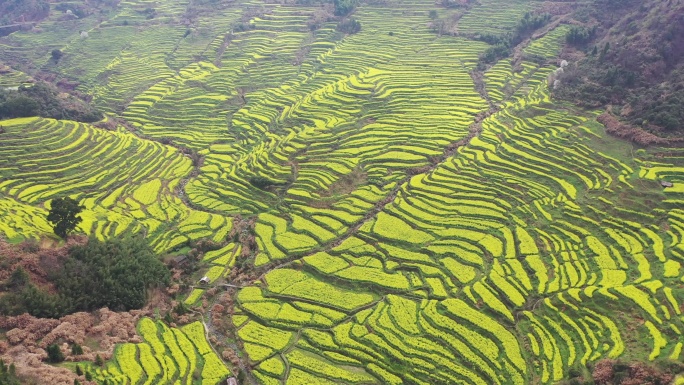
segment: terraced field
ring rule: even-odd
[[[102,383],[106,382],[110,384],[189,384],[194,383],[215,385],[230,375],[230,371],[208,344],[205,337],[205,329],[199,321],[180,328],[170,328],[161,322],[156,322],[144,317],[138,324],[138,330],[144,342],[136,344],[126,344],[118,345],[115,351],[114,358],[103,368],[88,366],[85,371],[90,372],[94,380]]]
[[[135,232],[144,231],[159,250],[168,250],[190,239],[210,238],[223,239],[230,229],[230,221],[223,216],[191,209],[184,205],[177,193],[182,177],[188,175],[193,163],[175,148],[139,138],[126,131],[108,131],[75,122],[35,118],[4,120],[3,145],[0,149],[0,188],[3,205],[9,208],[2,211],[2,230],[9,239],[44,236],[51,231],[46,221],[46,204],[53,198],[67,195],[80,199],[86,210],[82,215],[81,230],[101,237],[116,236],[126,231]]]
[[[205,300],[207,289],[225,282],[239,260],[260,277],[237,290],[233,322],[248,378],[260,384],[554,384],[573,367],[606,358],[682,360],[684,321],[684,152],[678,149],[635,149],[606,135],[594,111],[580,111],[549,99],[547,77],[555,68],[567,26],[562,24],[530,41],[518,59],[502,60],[478,76],[477,58],[489,45],[465,37],[480,33],[501,33],[540,4],[534,1],[480,1],[459,19],[459,36],[438,36],[427,26],[434,1],[413,0],[363,3],[352,15],[363,26],[358,34],[342,35],[331,20],[312,30],[307,24],[320,8],[237,0],[212,12],[199,13],[190,29],[180,23],[191,3],[178,0],[130,1],[99,21],[88,18],[67,22],[88,31],[88,38],[63,33],[64,22],[50,18],[39,32],[18,32],[0,41],[0,54],[46,64],[37,47],[61,47],[66,54],[60,64],[45,67],[79,81],[81,91],[93,93],[96,105],[131,124],[110,131],[79,123],[36,118],[3,121],[0,148],[0,233],[13,240],[49,235],[45,214],[51,198],[70,195],[87,206],[81,230],[104,238],[128,231],[144,231],[160,253],[172,250],[191,240],[214,239],[222,248],[203,254],[201,264],[209,281],[178,298],[191,308]],[[192,324],[176,329],[147,320],[139,326],[145,344],[118,346],[114,360],[96,378],[119,383],[214,383],[228,374]],[[227,237],[237,216],[255,219],[253,233],[259,249],[246,256],[238,239]],[[184,334],[195,344],[189,351],[179,345]],[[157,17],[148,20],[140,12],[155,7]],[[185,155],[193,151],[202,157],[197,163]],[[663,191],[660,180],[675,183]],[[187,377],[201,368],[201,379]]]

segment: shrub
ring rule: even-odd
[[[360,32],[361,28],[361,23],[358,21],[354,19],[349,19],[343,21],[338,24],[337,29],[339,31],[348,34],[354,34]]]
[[[5,385],[21,385],[21,383],[16,376],[16,369],[14,364],[7,365],[1,358],[0,360],[0,384]]]
[[[79,344],[75,343],[71,346],[71,349],[72,355],[79,355],[83,354],[83,350],[81,346]],[[77,367],[77,373],[80,368]]]
[[[51,363],[58,363],[64,361],[65,358],[58,345],[56,344],[52,344],[47,347],[48,361]]]
[[[63,57],[63,53],[62,51],[58,49],[54,49],[53,51],[52,49],[51,55],[52,59],[57,63]]]

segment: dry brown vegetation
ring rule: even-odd
[[[25,314],[13,317],[0,317],[0,329],[6,329],[6,341],[0,341],[0,359],[14,363],[20,376],[31,378],[40,379],[39,383],[71,385],[77,376],[71,370],[46,364],[44,361],[47,357],[46,349],[48,345],[55,343],[59,345],[67,361],[94,361],[98,353],[104,360],[111,357],[115,344],[126,342],[141,342],[135,328],[138,318],[147,315],[151,315],[151,311],[140,310],[122,313],[114,312],[105,308],[92,313],[80,312],[57,319],[42,319]],[[80,344],[83,349],[83,354],[75,356],[70,353],[72,344]]]
[[[46,243],[40,244],[34,241],[26,242],[18,246],[10,244],[2,239],[0,239],[0,276],[0,282],[5,282],[17,268],[23,268],[28,274],[31,282],[43,289],[49,292],[53,292],[53,287],[48,278],[48,272],[52,271],[57,264],[59,260],[64,258],[68,254],[68,250],[75,245],[84,245],[88,238],[81,236],[70,237],[64,245],[56,248],[50,246]]]
[[[605,126],[608,133],[614,136],[634,142],[641,145],[670,145],[680,143],[684,143],[684,138],[663,138],[637,127],[634,127],[622,122],[616,117],[609,112],[605,112],[596,119]]]
[[[82,384],[91,384],[70,370],[45,363],[47,356],[46,347],[51,344],[57,344],[63,353],[66,361],[94,361],[98,354],[105,360],[111,358],[116,344],[129,342],[134,343],[142,342],[135,327],[140,317],[152,317],[157,311],[168,312],[172,304],[163,292],[159,291],[151,294],[149,303],[144,309],[125,312],[115,312],[105,308],[92,312],[80,312],[68,315],[58,319],[37,318],[27,314],[12,317],[0,316],[0,329],[6,330],[6,340],[0,342],[0,359],[16,365],[18,375],[30,379],[34,379],[40,384],[71,385],[77,377]],[[82,346],[83,354],[73,356],[71,348],[74,343]]]
[[[594,367],[592,377],[596,385],[666,385],[671,383],[674,378],[673,374],[659,368],[653,366],[649,366],[642,362],[623,363],[615,360],[606,359],[598,362]]]
[[[258,250],[258,247],[256,243],[254,232],[254,227],[256,223],[256,217],[248,218],[243,218],[239,214],[233,218],[233,226],[229,234],[229,238],[235,240],[241,244],[242,248],[240,257],[247,257]]]
[[[73,371],[45,363],[48,345],[57,344],[64,354],[66,361],[93,361],[98,354],[105,360],[110,358],[116,344],[127,342],[141,342],[135,328],[138,320],[145,316],[154,316],[155,312],[165,313],[170,311],[172,305],[167,292],[157,288],[149,293],[147,306],[140,310],[134,310],[127,312],[115,312],[105,308],[92,312],[77,312],[57,319],[39,318],[26,314],[15,316],[0,316],[0,330],[5,331],[5,339],[0,341],[0,359],[15,365],[19,376],[39,384],[60,384],[71,385],[77,377]],[[66,244],[56,247],[50,241],[38,242],[26,242],[19,245],[12,245],[0,239],[0,282],[7,283],[15,269],[22,268],[27,272],[30,282],[43,290],[54,291],[48,275],[66,255],[72,246],[85,244],[88,238],[81,236],[69,237]],[[75,343],[83,348],[83,354],[73,356],[71,348]],[[78,380],[83,384],[90,384],[82,377]]]

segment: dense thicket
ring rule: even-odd
[[[49,293],[40,289],[24,279],[21,273],[16,274],[4,285],[7,292],[0,300],[0,313],[13,315],[27,312],[35,316],[55,318],[77,311],[86,311],[106,307],[115,310],[129,310],[143,307],[146,302],[148,288],[168,284],[170,276],[168,269],[159,259],[142,237],[126,237],[119,239],[110,239],[104,242],[91,238],[85,245],[72,247],[66,258],[52,272],[50,279],[57,293]]]
[[[55,87],[47,83],[39,82],[34,85],[26,87],[22,86],[17,90],[10,90],[0,89],[0,119],[35,116],[48,117],[48,118],[74,120],[84,122],[94,122],[102,119],[102,114],[87,103],[75,97],[62,93]]]

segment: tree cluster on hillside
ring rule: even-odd
[[[353,11],[357,4],[357,0],[333,0],[334,8],[334,12],[335,16],[347,16]]]
[[[596,32],[596,27],[590,28],[582,26],[572,26],[566,35],[566,43],[576,45],[586,44],[588,42],[593,38]]]
[[[361,28],[361,24],[358,20],[351,18],[340,21],[337,26],[337,30],[346,34],[354,34],[360,32]]]
[[[0,0],[0,25],[9,25],[20,22],[41,20],[49,15],[50,7],[48,0]]]
[[[519,44],[536,30],[547,24],[551,20],[551,15],[547,13],[536,13],[527,12],[518,22],[512,31],[501,35],[483,34],[473,37],[492,45],[480,56],[480,64],[493,63],[501,59],[510,55],[512,48]]]
[[[554,88],[554,96],[583,106],[595,108],[610,105],[621,117],[632,125],[663,136],[681,136],[684,132],[684,0],[649,0],[645,1],[625,0],[596,0],[575,10],[573,16],[575,20],[584,24],[572,27],[566,37],[566,55],[582,56],[577,60],[570,60],[571,64],[559,78],[560,86]]]
[[[42,81],[30,86],[23,86],[16,90],[5,90],[0,88],[0,119],[37,116],[58,119],[65,119],[86,122],[94,122],[102,119],[102,114],[84,101],[68,94],[62,93],[53,85]]]
[[[2,360],[0,360],[0,385],[21,385],[21,381],[19,379],[16,375],[16,370],[14,364],[7,364]]]
[[[110,239],[104,242],[91,237],[85,245],[72,247],[65,258],[50,262],[53,266],[46,267],[48,278],[55,290],[45,290],[35,285],[27,279],[25,272],[15,271],[4,284],[5,294],[0,297],[0,313],[8,316],[26,312],[39,317],[55,318],[78,311],[89,311],[104,307],[116,310],[138,309],[145,305],[148,289],[168,284],[170,279],[169,271],[141,236],[127,237],[119,239]]]

